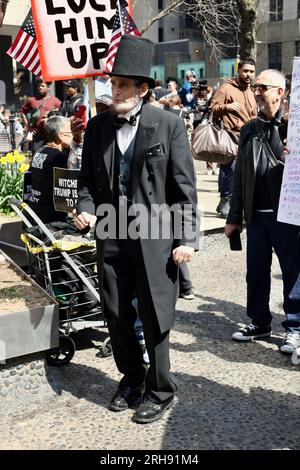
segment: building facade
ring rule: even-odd
[[[285,73],[290,73],[292,70],[292,64],[294,56],[300,56],[300,0],[261,0],[259,15],[259,23],[257,39],[258,44],[257,55],[257,62],[258,70],[269,68],[273,68],[281,70]]]
[[[226,78],[235,74],[238,57],[237,50],[233,48],[217,60],[211,57],[211,49],[202,41],[199,29],[183,11],[181,14],[171,15],[160,20],[152,25],[145,35],[156,43],[156,62],[152,73],[162,80],[168,76],[174,74],[177,68],[177,79],[182,80],[184,71],[190,68],[194,68],[200,78],[202,73],[213,84],[219,83],[220,79]],[[257,46],[257,71],[269,68],[275,68],[289,74],[292,70],[292,64],[294,56],[300,56],[300,0],[260,0],[258,15]],[[137,24],[140,28],[147,23],[148,18],[158,13],[167,4],[167,0],[137,0],[135,4],[134,13]],[[165,59],[162,58],[162,51],[164,51]]]

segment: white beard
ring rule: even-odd
[[[139,102],[141,98],[139,94],[136,94],[135,97],[131,98],[128,102],[124,103],[113,103],[112,108],[115,113],[124,115],[136,107]]]

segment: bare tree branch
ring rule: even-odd
[[[145,33],[156,21],[176,11],[190,16],[201,31],[204,44],[208,45],[212,48],[212,53],[217,57],[225,48],[236,47],[239,41],[241,55],[255,57],[256,53],[257,15],[257,10],[261,0],[167,0],[165,8],[155,15],[151,17],[146,24],[142,26],[141,33]]]
[[[237,21],[236,0],[168,0],[165,8],[157,14],[149,19],[149,20],[141,29],[142,35],[151,27],[153,23],[166,16],[176,11],[189,16],[195,21],[201,31],[203,40],[207,45],[211,46],[212,51],[215,55],[219,55],[220,50],[224,47],[236,47],[236,41],[231,39],[231,43],[224,43],[224,37],[229,34],[233,37],[237,27]]]
[[[141,32],[142,34],[148,30],[151,27],[153,23],[166,16],[178,9],[180,5],[185,3],[184,0],[173,0],[168,4],[166,8],[156,15],[154,17],[150,18],[148,22],[141,28]]]

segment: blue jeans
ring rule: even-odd
[[[283,283],[283,293],[284,297],[283,308],[286,318],[281,325],[289,332],[300,332],[300,299],[291,299],[289,296],[296,281],[299,273],[300,261],[300,252],[299,227],[293,225],[277,222],[276,217],[274,213],[265,213],[255,212],[251,223],[247,227],[247,314],[256,325],[261,326],[270,325],[272,318],[269,307],[271,279],[272,248],[273,248],[279,260],[282,273]]]
[[[235,159],[229,164],[220,164],[219,173],[218,183],[220,196],[223,197],[231,197],[233,189],[234,181],[234,173],[236,161],[236,159]]]
[[[192,284],[189,270],[188,265],[185,261],[184,263],[179,263],[179,288],[180,292],[184,292],[192,288]]]

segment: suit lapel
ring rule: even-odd
[[[143,107],[136,137],[134,152],[131,171],[131,198],[133,198],[139,182],[141,175],[146,155],[147,149],[153,144],[152,141],[153,136],[158,126],[158,122],[154,122],[150,104],[145,104]]]
[[[115,144],[116,139],[116,135],[115,128],[113,124],[113,117],[110,112],[107,117],[105,128],[105,133],[99,131],[97,138],[101,139],[102,150],[103,154],[103,158],[109,180],[111,191],[113,188],[114,162]]]

